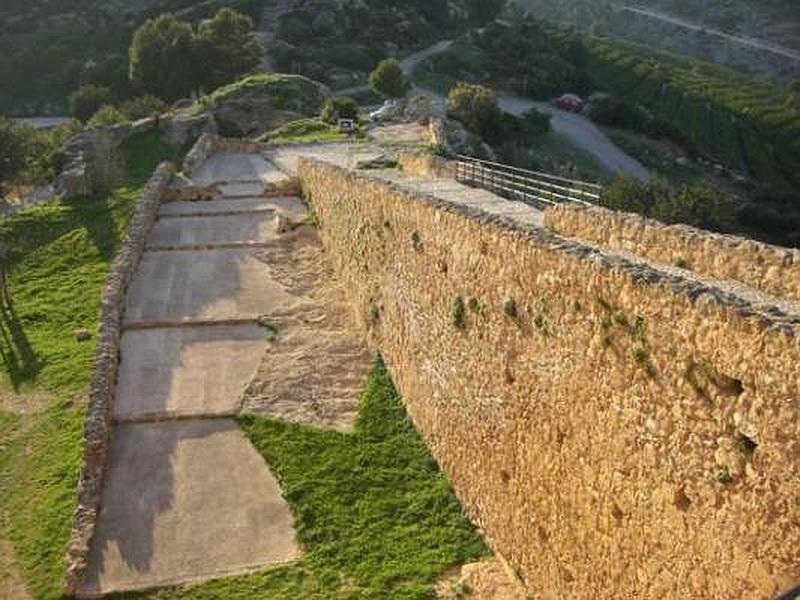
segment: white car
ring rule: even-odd
[[[385,101],[381,107],[369,114],[370,121],[376,122],[386,120],[392,118],[395,114],[398,107],[398,101],[391,99]]]

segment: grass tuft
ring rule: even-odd
[[[239,418],[242,429],[275,473],[295,516],[299,539],[307,554],[298,564],[240,577],[227,578],[193,587],[175,588],[118,597],[163,600],[337,599],[426,599],[432,596],[433,586],[449,568],[484,556],[487,551],[481,539],[465,517],[452,490],[408,416],[382,361],[378,361],[370,374],[362,398],[354,433],[347,434],[246,415]]]

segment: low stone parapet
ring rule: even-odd
[[[157,217],[163,195],[175,171],[173,164],[163,162],[156,170],[144,190],[132,218],[125,238],[109,272],[101,300],[97,346],[93,363],[84,433],[83,453],[72,531],[68,547],[66,571],[66,589],[68,594],[74,594],[87,565],[90,545],[98,515],[106,465],[119,360],[122,316],[126,291],[134,275]]]
[[[800,300],[800,250],[778,247],[735,236],[718,234],[683,225],[669,225],[634,214],[610,210],[600,207],[589,207],[561,204],[545,210],[545,224],[562,236],[583,239],[613,250],[623,250],[659,263],[681,267],[715,279],[734,280],[776,296],[783,296]]]

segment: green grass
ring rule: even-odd
[[[651,109],[656,116],[671,122],[681,130],[702,154],[731,168],[744,170],[760,181],[781,188],[797,187],[800,146],[793,145],[800,135],[800,107],[790,101],[788,90],[776,84],[758,81],[729,69],[687,57],[620,40],[594,37],[586,40],[591,75],[596,82],[609,91]],[[745,143],[741,144],[737,137],[745,137]]]
[[[61,597],[66,546],[69,536],[80,463],[84,410],[81,404],[58,400],[42,414],[21,416],[0,412],[0,513],[0,529],[12,545],[28,590],[34,598],[52,599]]]
[[[268,98],[273,108],[297,112],[302,115],[309,115],[316,114],[320,109],[325,98],[321,85],[312,80],[300,75],[273,73],[262,73],[252,75],[218,89],[197,101],[188,111],[191,114],[198,114],[213,106],[217,106],[227,101],[257,98]]]
[[[0,411],[0,534],[11,542],[28,590],[37,599],[60,598],[66,546],[70,529],[79,470],[86,389],[95,342],[77,343],[74,329],[83,328],[96,332],[101,289],[144,184],[156,164],[173,153],[155,131],[130,139],[122,149],[129,170],[127,184],[101,197],[49,202],[0,220],[0,233],[10,244],[8,283],[14,306],[0,312],[0,363],[3,367],[0,382],[0,393],[8,396],[14,394],[53,398],[42,412],[20,415]]]
[[[487,551],[480,537],[465,518],[456,497],[411,422],[385,368],[380,360],[371,371],[362,399],[354,434],[345,434],[248,416],[240,417],[240,425],[276,475],[295,516],[299,539],[307,555],[297,564],[247,576],[223,579],[193,587],[175,588],[118,597],[155,600],[356,599],[430,599],[434,584],[448,568],[484,556]]]
[[[290,122],[262,137],[263,140],[276,145],[294,143],[321,143],[347,140],[350,136],[340,132],[338,128],[315,118],[309,118]]]

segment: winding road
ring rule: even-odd
[[[505,112],[519,117],[533,108],[551,115],[551,124],[553,131],[561,135],[568,140],[576,147],[588,153],[601,165],[612,173],[621,173],[641,181],[648,181],[653,176],[643,165],[615,145],[602,130],[587,118],[581,115],[561,110],[545,102],[539,102],[521,98],[508,94],[500,93],[498,97],[499,107]],[[401,62],[403,72],[410,76],[418,65],[432,57],[445,52],[453,46],[453,40],[445,40],[406,57]],[[356,86],[337,91],[337,94],[346,95],[364,91],[368,86]],[[425,90],[432,94],[432,90]]]
[[[574,145],[590,154],[605,168],[613,173],[621,173],[642,181],[649,181],[652,175],[643,165],[616,146],[605,133],[590,120],[584,116],[559,109],[548,103],[533,101],[506,94],[498,94],[499,107],[505,112],[516,116],[520,116],[532,109],[552,115],[551,124],[553,131],[569,139]]]

